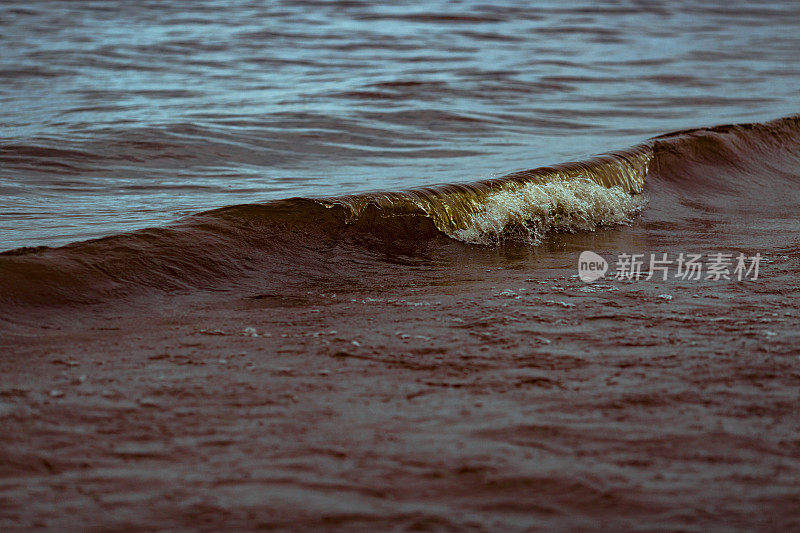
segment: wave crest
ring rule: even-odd
[[[513,237],[536,245],[550,231],[594,230],[598,227],[628,223],[645,203],[638,195],[643,191],[653,153],[651,146],[643,145],[627,151],[602,155],[589,160],[517,172],[500,178],[467,184],[452,184],[400,192],[380,192],[325,199],[321,202],[329,208],[338,207],[345,210],[345,223],[362,225],[366,220],[374,226],[382,226],[399,217],[422,217],[430,219],[438,231],[463,242],[481,244],[497,244]]]
[[[580,179],[571,181],[553,182],[541,184],[529,183],[514,191],[503,191],[493,194],[487,200],[482,211],[474,216],[469,227],[448,233],[452,238],[471,244],[499,244],[505,240],[520,240],[532,244],[539,244],[549,232],[560,232],[593,231],[598,228],[630,223],[646,204],[644,196],[633,196],[619,186],[607,188],[587,179]]]

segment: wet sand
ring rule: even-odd
[[[774,257],[768,281],[742,283],[601,281],[588,286],[574,277],[573,250],[549,255],[551,267],[529,270],[531,263],[498,260],[489,268],[467,266],[447,282],[420,275],[385,280],[381,290],[346,285],[309,287],[261,294],[256,290],[190,294],[139,300],[127,308],[102,305],[60,313],[42,312],[5,329],[1,341],[0,525],[2,529],[103,530],[153,529],[412,530],[582,530],[787,531],[800,529],[800,415],[798,411],[800,318],[795,307],[798,253]]]

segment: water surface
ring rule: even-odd
[[[420,185],[469,182],[630,146],[651,136],[685,128],[741,121],[761,121],[797,113],[800,81],[800,6],[794,2],[747,3],[645,2],[411,2],[384,4],[354,1],[215,2],[211,1],[129,2],[119,1],[2,2],[0,19],[0,249],[56,244],[166,223],[202,209],[299,196],[325,196],[376,190],[400,190]]]

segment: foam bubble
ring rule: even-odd
[[[474,215],[466,228],[449,231],[450,236],[463,242],[475,244],[494,244],[510,239],[521,239],[533,244],[539,244],[547,234],[554,231],[559,232],[593,231],[598,228],[630,223],[646,204],[646,199],[640,195],[632,195],[619,186],[606,187],[584,178],[572,180],[543,183],[527,183],[513,189],[495,192],[486,199],[482,210]]]

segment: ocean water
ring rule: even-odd
[[[0,3],[0,423],[0,528],[98,529],[565,531],[800,531],[800,310],[800,61],[800,5],[796,2],[481,2],[371,3],[341,2],[40,1]],[[579,278],[580,257],[587,251],[608,264],[605,275],[590,283]],[[681,275],[685,258],[697,256],[703,269],[697,277]],[[759,270],[737,275],[737,258],[759,259]],[[643,260],[638,275],[621,269],[625,257]]]
[[[169,223],[183,216],[216,207],[296,197],[317,197],[373,191],[394,191],[434,184],[468,183],[629,147],[670,131],[735,122],[757,122],[797,113],[800,66],[796,60],[800,30],[800,9],[795,2],[576,2],[326,2],[249,2],[5,1],[0,12],[0,249],[60,244]]]

